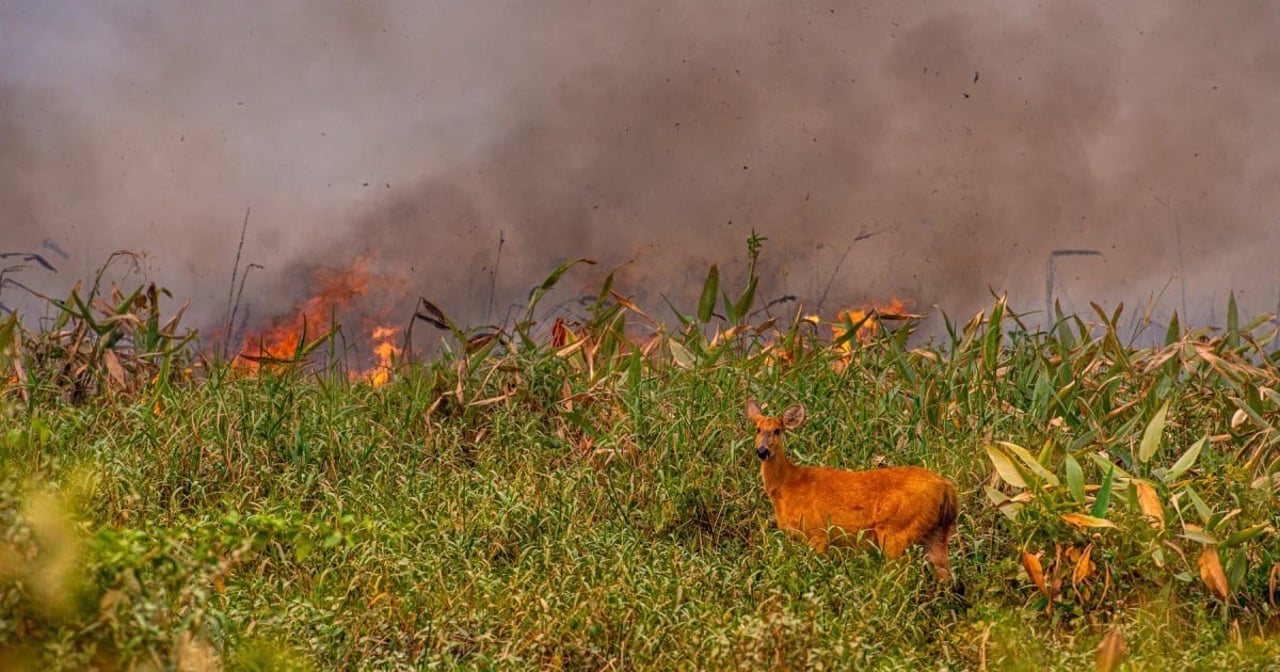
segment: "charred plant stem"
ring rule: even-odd
[[[883,232],[879,230],[869,232],[865,231],[858,234],[845,250],[828,280],[817,305],[817,313],[822,314],[823,306],[834,279],[839,273],[853,246],[860,241],[868,239]]]
[[[492,322],[492,313],[496,291],[496,279],[501,259],[501,255],[505,242],[504,231],[499,230],[499,238],[494,267],[491,273],[491,285],[487,311],[486,316],[486,322]]]
[[[225,338],[229,341],[234,320],[235,307],[238,302],[238,295],[233,299],[236,288],[237,275],[247,229],[251,208],[247,206],[242,226],[242,230],[233,266],[233,271],[228,296],[226,332]],[[240,286],[243,290],[243,279]]]

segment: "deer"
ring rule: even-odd
[[[830,545],[853,546],[865,535],[891,560],[898,560],[913,543],[923,546],[939,582],[952,580],[947,543],[955,528],[959,499],[954,483],[922,467],[903,466],[857,471],[795,464],[788,459],[783,442],[784,431],[797,428],[806,421],[805,407],[798,402],[785,409],[780,417],[765,416],[753,399],[746,406],[747,417],[755,426],[754,448],[760,461],[764,488],[772,505],[778,527],[794,537],[803,538],[816,552],[825,553]]]

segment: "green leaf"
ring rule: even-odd
[[[1191,500],[1203,524],[1208,525],[1213,515],[1211,510],[1200,497],[1196,491],[1188,485],[1182,489],[1188,496]]]
[[[1172,315],[1166,334],[1165,343],[1166,346],[1171,345],[1177,342],[1181,336],[1181,328],[1179,322],[1178,315],[1175,309]]]
[[[1114,465],[1111,465],[1101,485],[1090,513],[1093,517],[1100,518],[1105,518],[1111,497],[1112,490],[1116,469]]]
[[[1116,477],[1126,480],[1132,480],[1134,477],[1121,467],[1116,465],[1103,455],[1098,453],[1093,453],[1090,456],[1093,461],[1104,473],[1113,469]]]
[[[1038,478],[1042,481],[1056,487],[1060,485],[1059,479],[1051,472],[1042,465],[1024,448],[1020,446],[1009,442],[999,441],[998,443],[1013,454],[1026,465],[1027,468]]]
[[[1006,299],[1003,295],[994,304],[990,318],[987,324],[987,331],[984,337],[983,350],[983,359],[986,369],[990,372],[995,372],[998,363],[1001,350],[1003,333],[1003,322]]]
[[[1247,566],[1247,561],[1246,554],[1244,549],[1240,549],[1229,558],[1225,570],[1228,586],[1232,593],[1235,593],[1240,587],[1244,578]]]
[[[692,353],[684,346],[677,341],[673,339],[668,341],[673,360],[679,367],[687,369],[693,368],[695,359]]]
[[[1221,548],[1229,548],[1246,543],[1266,534],[1274,532],[1269,523],[1260,523],[1252,526],[1229,535],[1221,544]]]
[[[736,325],[739,323],[740,317],[736,311],[734,306],[727,293],[722,293],[723,303],[725,314],[725,318],[728,323],[732,325]]]
[[[1144,463],[1149,461],[1158,448],[1160,443],[1166,422],[1168,407],[1167,400],[1157,412],[1144,431],[1139,448],[1139,460]]]
[[[1006,482],[1014,487],[1023,488],[1027,487],[1026,482],[1015,465],[1005,453],[992,444],[987,444],[986,449],[989,457],[998,475]]]
[[[575,265],[582,263],[594,265],[596,261],[586,258],[577,258],[562,263],[536,288],[531,293],[525,316],[525,322],[533,320],[535,308],[543,296],[557,284],[566,271]]]
[[[709,321],[713,313],[718,293],[719,281],[719,274],[717,264],[712,264],[705,281],[698,307],[697,317],[700,322],[704,323]]]
[[[1011,503],[1009,498],[997,489],[989,485],[984,485],[984,490],[988,498],[999,511],[1011,520],[1016,520],[1018,512],[1018,510],[1022,505],[1018,503]]]
[[[1183,454],[1161,477],[1166,483],[1173,482],[1194,465],[1201,451],[1208,439],[1207,435],[1188,448]]]
[[[1202,530],[1191,528],[1184,528],[1184,532],[1181,536],[1186,539],[1208,545],[1217,546],[1220,542],[1215,536]]]
[[[1084,504],[1085,500],[1084,480],[1082,468],[1072,455],[1067,454],[1064,459],[1065,475],[1069,491],[1073,499],[1078,503]]]

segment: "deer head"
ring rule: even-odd
[[[757,427],[754,443],[757,455],[762,462],[778,455],[785,460],[785,455],[781,436],[784,429],[793,429],[804,423],[806,417],[804,405],[797,403],[787,408],[780,417],[766,417],[753,399],[747,403],[746,411],[748,419]]]

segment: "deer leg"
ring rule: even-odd
[[[895,560],[901,557],[905,551],[908,545],[906,537],[901,535],[891,534],[878,535],[879,545],[884,555],[891,560]]]
[[[952,573],[948,555],[947,542],[947,535],[933,537],[926,545],[926,550],[929,561],[935,565],[935,575],[938,581],[945,582],[951,579]]]
[[[829,540],[827,534],[823,532],[811,532],[808,539],[808,545],[819,553],[826,553],[829,545]]]

